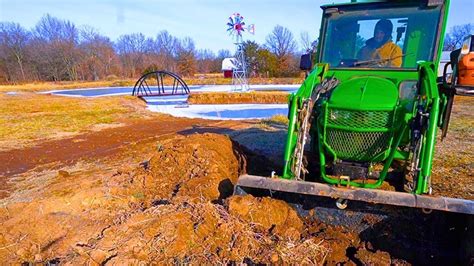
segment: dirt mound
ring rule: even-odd
[[[228,136],[213,134],[195,134],[185,137],[179,137],[157,144],[156,152],[149,160],[142,163],[142,167],[132,172],[121,173],[113,177],[112,181],[115,185],[114,194],[129,195],[137,201],[147,204],[180,200],[199,202],[213,201],[222,199],[232,194],[233,188],[244,165],[244,160],[236,144],[231,141]]]
[[[124,167],[117,169],[91,169],[82,172],[66,171],[43,173],[34,180],[25,180],[23,195],[18,191],[0,202],[3,207],[0,211],[0,261],[23,263],[67,263],[77,264],[134,263],[160,261],[171,263],[217,264],[234,262],[259,263],[319,263],[323,261],[327,251],[319,237],[301,237],[305,225],[286,203],[271,199],[259,199],[251,197],[231,197],[224,201],[231,191],[244,162],[237,145],[225,136],[214,134],[196,134],[187,137],[179,136],[157,144],[156,150],[148,161],[136,167]]]

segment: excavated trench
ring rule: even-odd
[[[266,174],[281,167],[268,150],[282,150],[277,147],[262,150],[254,149],[252,131],[234,136],[232,141],[228,136],[207,133],[173,137],[159,143],[149,160],[131,169],[118,169],[99,174],[90,173],[79,176],[58,175],[42,189],[38,188],[26,199],[18,200],[11,198],[2,201],[0,212],[0,261],[28,263],[69,263],[73,264],[96,263],[100,264],[154,262],[181,264],[215,264],[219,263],[276,264],[393,264],[463,263],[463,254],[472,243],[472,238],[461,237],[472,233],[472,227],[467,226],[465,217],[440,213],[424,214],[418,210],[376,210],[359,214],[357,206],[346,212],[335,212],[330,202],[313,202],[312,207],[318,207],[310,216],[301,217],[300,212],[284,201],[266,197],[232,196],[233,187],[241,173]],[[362,217],[363,230],[355,230],[350,221],[354,217]],[[326,211],[324,220],[317,213]]]

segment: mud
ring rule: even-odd
[[[41,164],[46,164],[58,161],[64,162],[77,160],[81,158],[94,157],[98,158],[106,156],[116,152],[128,144],[166,134],[170,134],[182,129],[198,124],[202,126],[212,124],[210,121],[199,119],[181,120],[177,121],[172,117],[164,115],[161,119],[148,119],[141,121],[132,123],[122,127],[106,129],[98,132],[93,132],[70,138],[43,142],[35,146],[24,149],[16,149],[0,152],[0,159],[2,163],[0,170],[0,176],[10,176],[27,171]]]
[[[95,161],[126,152],[129,148],[136,149],[136,144],[146,144],[161,138],[176,134],[176,132],[185,135],[194,133],[203,128],[210,129],[216,133],[225,133],[236,129],[249,127],[251,123],[226,121],[214,121],[199,119],[178,119],[165,115],[152,119],[145,119],[141,121],[123,121],[124,125],[117,128],[110,128],[95,132],[91,132],[74,137],[42,142],[32,147],[21,148],[5,151],[0,151],[0,160],[3,164],[0,168],[0,199],[8,196],[11,191],[10,179],[15,175],[26,173],[31,170],[40,171],[51,169],[56,169],[77,163],[82,160]],[[138,160],[147,160],[139,151],[131,150],[139,156]]]

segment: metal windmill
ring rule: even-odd
[[[239,13],[235,13],[229,17],[229,22],[227,23],[228,29],[229,34],[235,38],[236,51],[233,74],[232,78],[233,90],[238,91],[247,91],[249,88],[247,77],[247,66],[244,53],[243,47],[243,43],[242,32],[246,31],[254,35],[254,23],[245,28],[244,18]]]

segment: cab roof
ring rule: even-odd
[[[351,7],[364,5],[377,4],[398,4],[396,5],[405,4],[418,4],[430,6],[435,6],[445,4],[450,1],[448,0],[352,0],[351,2],[335,4],[327,4],[320,6],[324,10],[330,8],[347,7]]]

